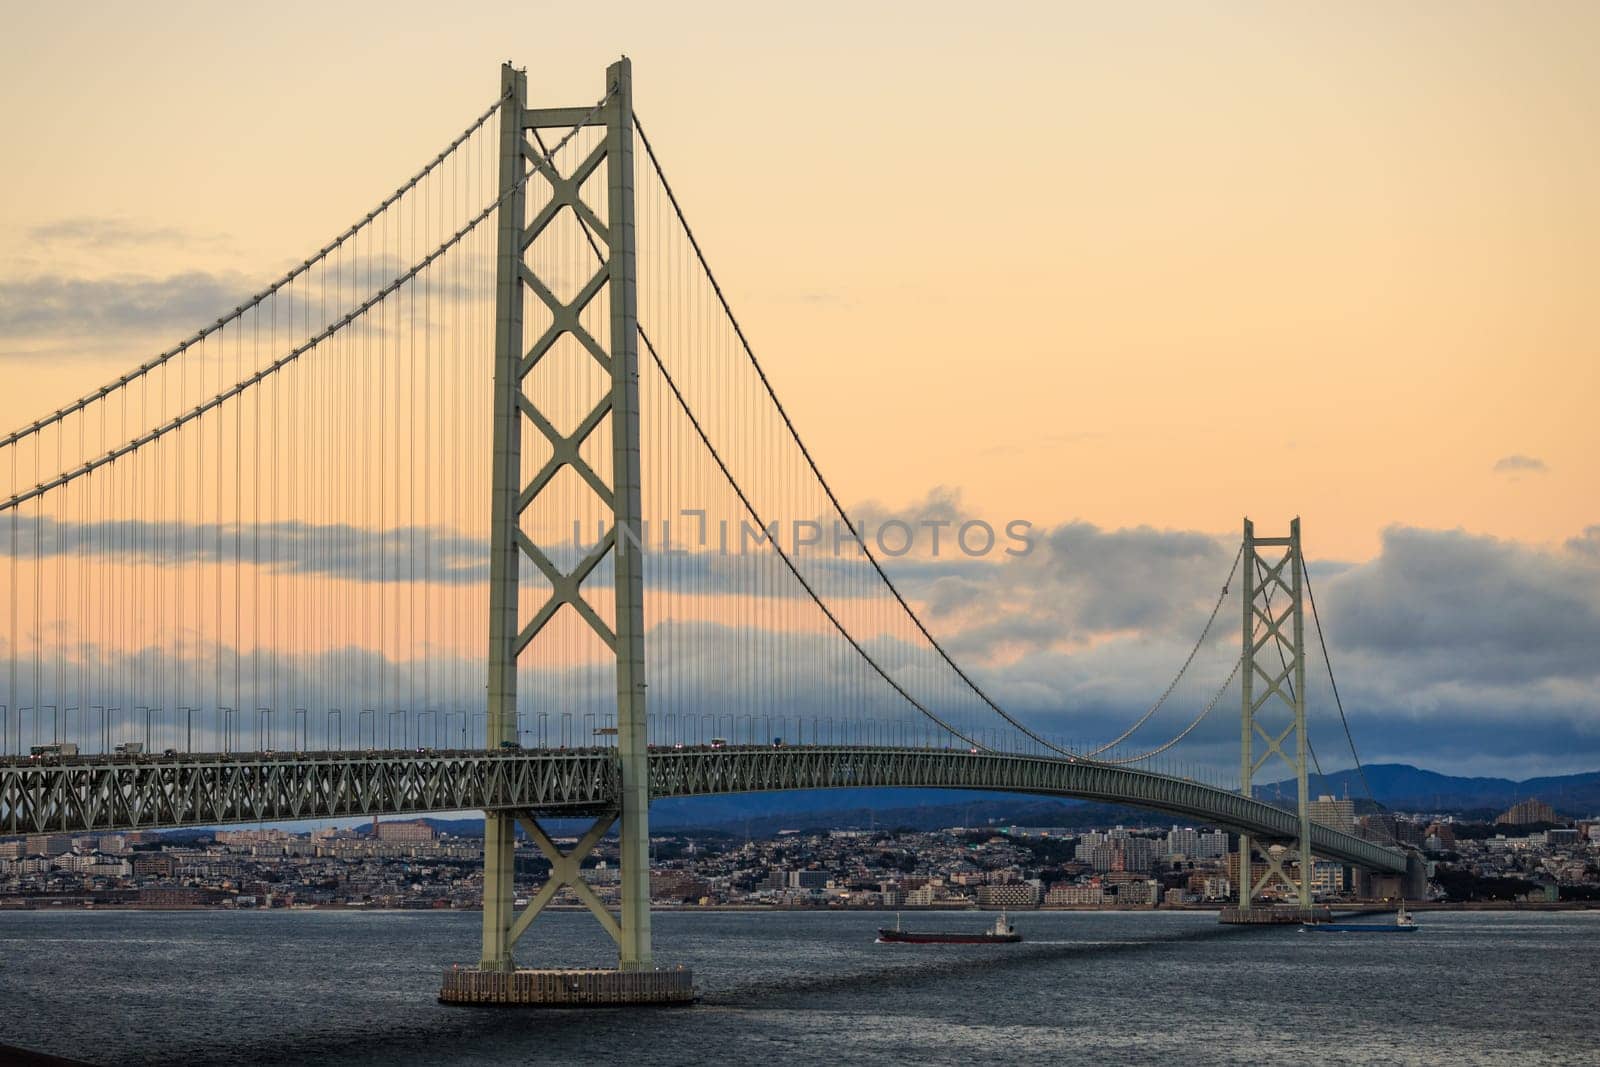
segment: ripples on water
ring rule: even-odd
[[[1593,964],[1600,959],[1600,914],[1424,913],[1422,932],[1408,937],[1306,936],[1293,929],[1224,928],[1208,913],[1022,913],[1015,920],[1028,940],[1020,946],[882,946],[871,941],[883,914],[660,913],[654,918],[657,959],[694,967],[704,1000],[689,1009],[535,1011],[447,1008],[434,1002],[441,967],[476,959],[477,913],[0,912],[0,1040],[97,1063],[618,1064],[771,1063],[784,1067],[857,1061],[943,1063],[1256,1063],[1267,1062],[1596,1064],[1600,1058]],[[524,963],[605,964],[609,945],[586,914],[543,915],[518,948]],[[916,915],[917,926],[982,927],[981,914]]]

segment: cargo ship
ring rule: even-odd
[[[1412,933],[1418,929],[1418,925],[1402,905],[1392,923],[1373,923],[1333,921],[1307,922],[1302,924],[1302,929],[1316,932],[1391,933]]]
[[[894,928],[879,928],[876,943],[936,944],[974,944],[1017,943],[1023,939],[1003,912],[989,930],[978,933],[946,932],[915,932],[902,929],[899,914]]]

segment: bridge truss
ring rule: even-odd
[[[218,758],[176,756],[60,765],[0,764],[0,833],[72,833],[477,809],[536,817],[602,815],[608,823],[620,809],[621,779],[614,752],[598,749],[579,752],[334,753]],[[1192,818],[1250,836],[1260,844],[1298,842],[1299,815],[1260,800],[1186,778],[1083,760],[949,749],[848,746],[750,746],[656,751],[649,753],[651,799],[802,789],[918,787],[1002,791],[1130,804]],[[1405,853],[1313,822],[1310,845],[1315,854],[1374,871],[1405,873]]]

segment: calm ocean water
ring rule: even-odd
[[[1259,1063],[1263,1062],[1596,1064],[1600,1059],[1596,966],[1600,959],[1600,914],[1424,914],[1413,937],[1308,935],[1293,929],[1230,929],[1199,913],[1022,913],[1015,920],[1028,940],[1022,946],[879,946],[871,941],[882,914],[662,913],[655,917],[657,958],[694,967],[704,1002],[690,1009],[550,1011],[445,1008],[434,1001],[441,966],[475,959],[476,913],[32,913],[0,912],[0,1041],[99,1063],[627,1064],[770,1063],[784,1067],[841,1062],[930,1063]],[[602,963],[607,947],[586,915],[561,913],[543,917],[519,949],[522,962]],[[906,925],[980,928],[986,917],[970,913],[910,920]]]

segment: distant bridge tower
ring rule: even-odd
[[[503,66],[499,189],[512,191],[498,206],[487,719],[487,746],[493,750],[516,745],[518,661],[560,610],[573,610],[615,656],[620,810],[603,814],[570,852],[561,853],[530,811],[486,810],[481,960],[477,971],[448,973],[442,998],[455,1002],[561,1002],[570,996],[615,1003],[685,999],[692,994],[687,971],[655,972],[652,967],[648,851],[648,760],[645,706],[639,403],[631,65],[625,57],[607,69],[606,96],[598,108],[528,109],[525,72]],[[516,971],[512,951],[516,942],[563,885],[571,888],[619,945],[618,972]],[[523,529],[522,518],[564,466],[580,476],[610,514],[611,529],[570,573],[563,573]],[[559,414],[543,411],[524,383],[534,366],[563,339],[588,351],[610,376],[610,388],[569,436],[558,431]],[[562,211],[571,211],[593,242],[602,262],[569,304],[556,296],[569,279],[541,278],[528,251]],[[581,862],[620,816],[621,915],[613,916],[579,874]],[[526,131],[603,125],[606,136],[569,176],[555,173]],[[550,877],[520,915],[514,913],[515,833],[519,823],[552,865]],[[589,606],[579,589],[608,553],[614,565],[615,630]],[[584,460],[581,446],[608,418],[612,440],[610,482]],[[525,483],[521,430],[525,419],[548,441],[552,457]],[[550,593],[544,604],[524,618],[519,569],[525,559],[549,581]],[[603,220],[582,197],[585,179],[604,165],[607,200]],[[530,221],[524,179],[534,169],[552,191],[548,204]],[[524,336],[524,301],[531,296],[544,305],[549,324],[535,340]],[[602,294],[607,312],[603,337],[580,319]]]
[[[1269,869],[1258,883],[1253,880],[1252,843],[1249,834],[1240,834],[1239,909],[1249,911],[1252,901],[1274,875],[1297,888],[1300,908],[1311,908],[1312,859],[1307,758],[1303,597],[1303,567],[1299,518],[1295,518],[1286,537],[1256,537],[1253,523],[1247,518],[1243,527],[1241,793],[1251,797],[1254,777],[1276,754],[1291,770],[1298,786],[1299,835],[1296,844],[1299,879],[1291,879],[1283,866],[1285,853],[1261,850]],[[1264,745],[1256,756],[1258,738]]]

